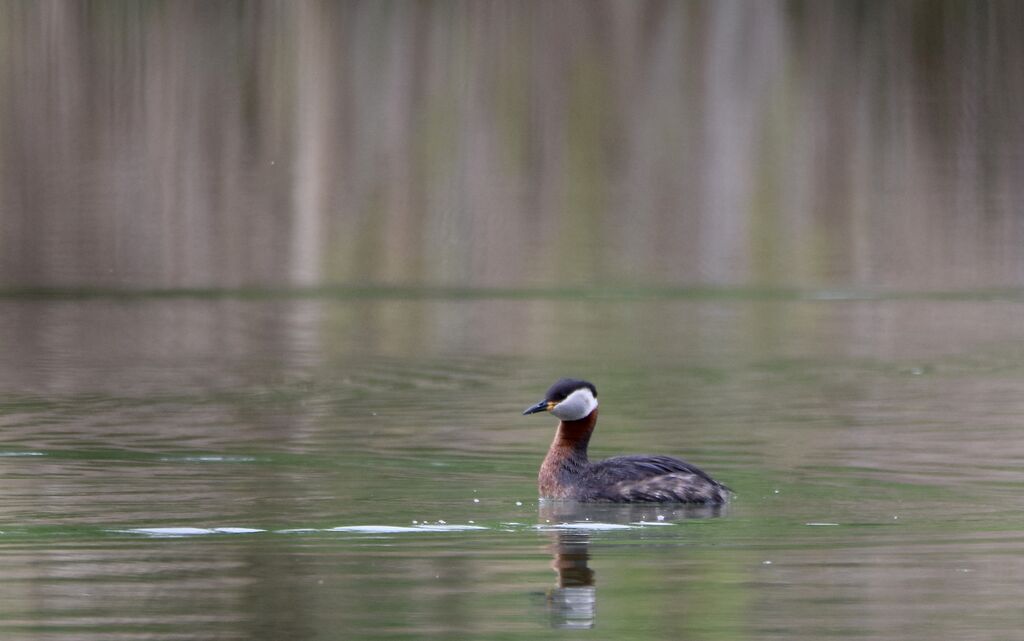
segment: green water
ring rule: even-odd
[[[967,292],[955,295],[663,290],[545,292],[356,290],[287,293],[235,292],[7,294],[0,302],[0,390],[0,635],[5,639],[803,639],[1008,639],[1024,626],[1024,523],[1020,508],[1024,365],[1024,308],[1019,293]],[[657,452],[685,457],[735,489],[735,500],[722,514],[691,513],[674,508],[538,505],[534,478],[554,426],[550,417],[518,414],[559,375],[585,376],[599,386],[602,413],[591,454]]]
[[[0,641],[405,639],[812,640],[828,639],[1002,641],[1022,637],[1024,399],[1024,90],[1023,3],[842,1],[538,2],[177,2],[0,2]],[[555,428],[550,416],[520,416],[561,375],[588,378],[600,389],[601,420],[591,446],[594,456],[648,452],[686,457],[737,491],[724,512],[537,504],[534,476]]]

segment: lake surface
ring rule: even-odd
[[[553,291],[337,289],[284,294],[220,291],[172,293],[8,295],[1,301],[0,434],[0,634],[6,639],[562,639],[1003,639],[1016,637],[1024,622],[1024,530],[1020,507],[1024,365],[1024,298],[1011,292],[872,295],[858,291],[620,290]],[[591,454],[658,452],[679,455],[702,466],[737,491],[733,502],[718,515],[667,507],[538,505],[534,475],[555,427],[550,416],[519,416],[558,375],[586,376],[597,384],[603,409]]]
[[[760,1],[622,2],[612,0],[492,2],[171,1],[0,3],[0,287],[218,288],[344,285],[443,286],[482,288],[622,286],[887,287],[913,291],[1020,286],[1024,283],[1024,116],[1024,47],[1019,46],[1024,4],[1017,2]]]
[[[1024,431],[1024,56],[1024,2],[757,1],[363,2],[302,1],[136,2],[0,2],[0,638],[6,641],[425,639],[648,639],[1005,641],[1024,630]],[[551,416],[520,416],[558,376],[593,380],[603,407],[591,454],[664,453],[687,458],[736,490],[722,511],[538,504],[535,474],[555,429]]]

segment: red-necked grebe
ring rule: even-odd
[[[596,462],[590,462],[587,455],[587,447],[596,423],[598,411],[597,392],[594,384],[582,380],[562,378],[549,388],[543,400],[524,411],[523,415],[547,411],[560,419],[556,435],[541,466],[538,477],[539,492],[542,498],[567,499],[583,501],[640,502],[674,502],[720,506],[728,500],[730,490],[693,465],[674,457],[655,455],[619,456]]]

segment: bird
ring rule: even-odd
[[[541,499],[563,499],[587,502],[637,503],[642,502],[680,503],[717,506],[729,501],[731,490],[694,465],[673,457],[661,455],[638,455],[618,456],[595,462],[588,460],[587,448],[596,424],[598,412],[597,388],[588,381],[571,378],[561,378],[548,389],[541,401],[527,408],[522,415],[547,411],[560,420],[556,434],[538,473],[538,488]]]

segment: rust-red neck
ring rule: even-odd
[[[598,410],[594,409],[590,414],[583,418],[573,421],[560,421],[552,448],[566,448],[585,453],[597,420]]]
[[[587,447],[597,419],[596,409],[585,418],[574,421],[560,421],[555,437],[541,466],[538,476],[538,488],[541,496],[551,498],[572,498],[576,482],[588,464]]]

